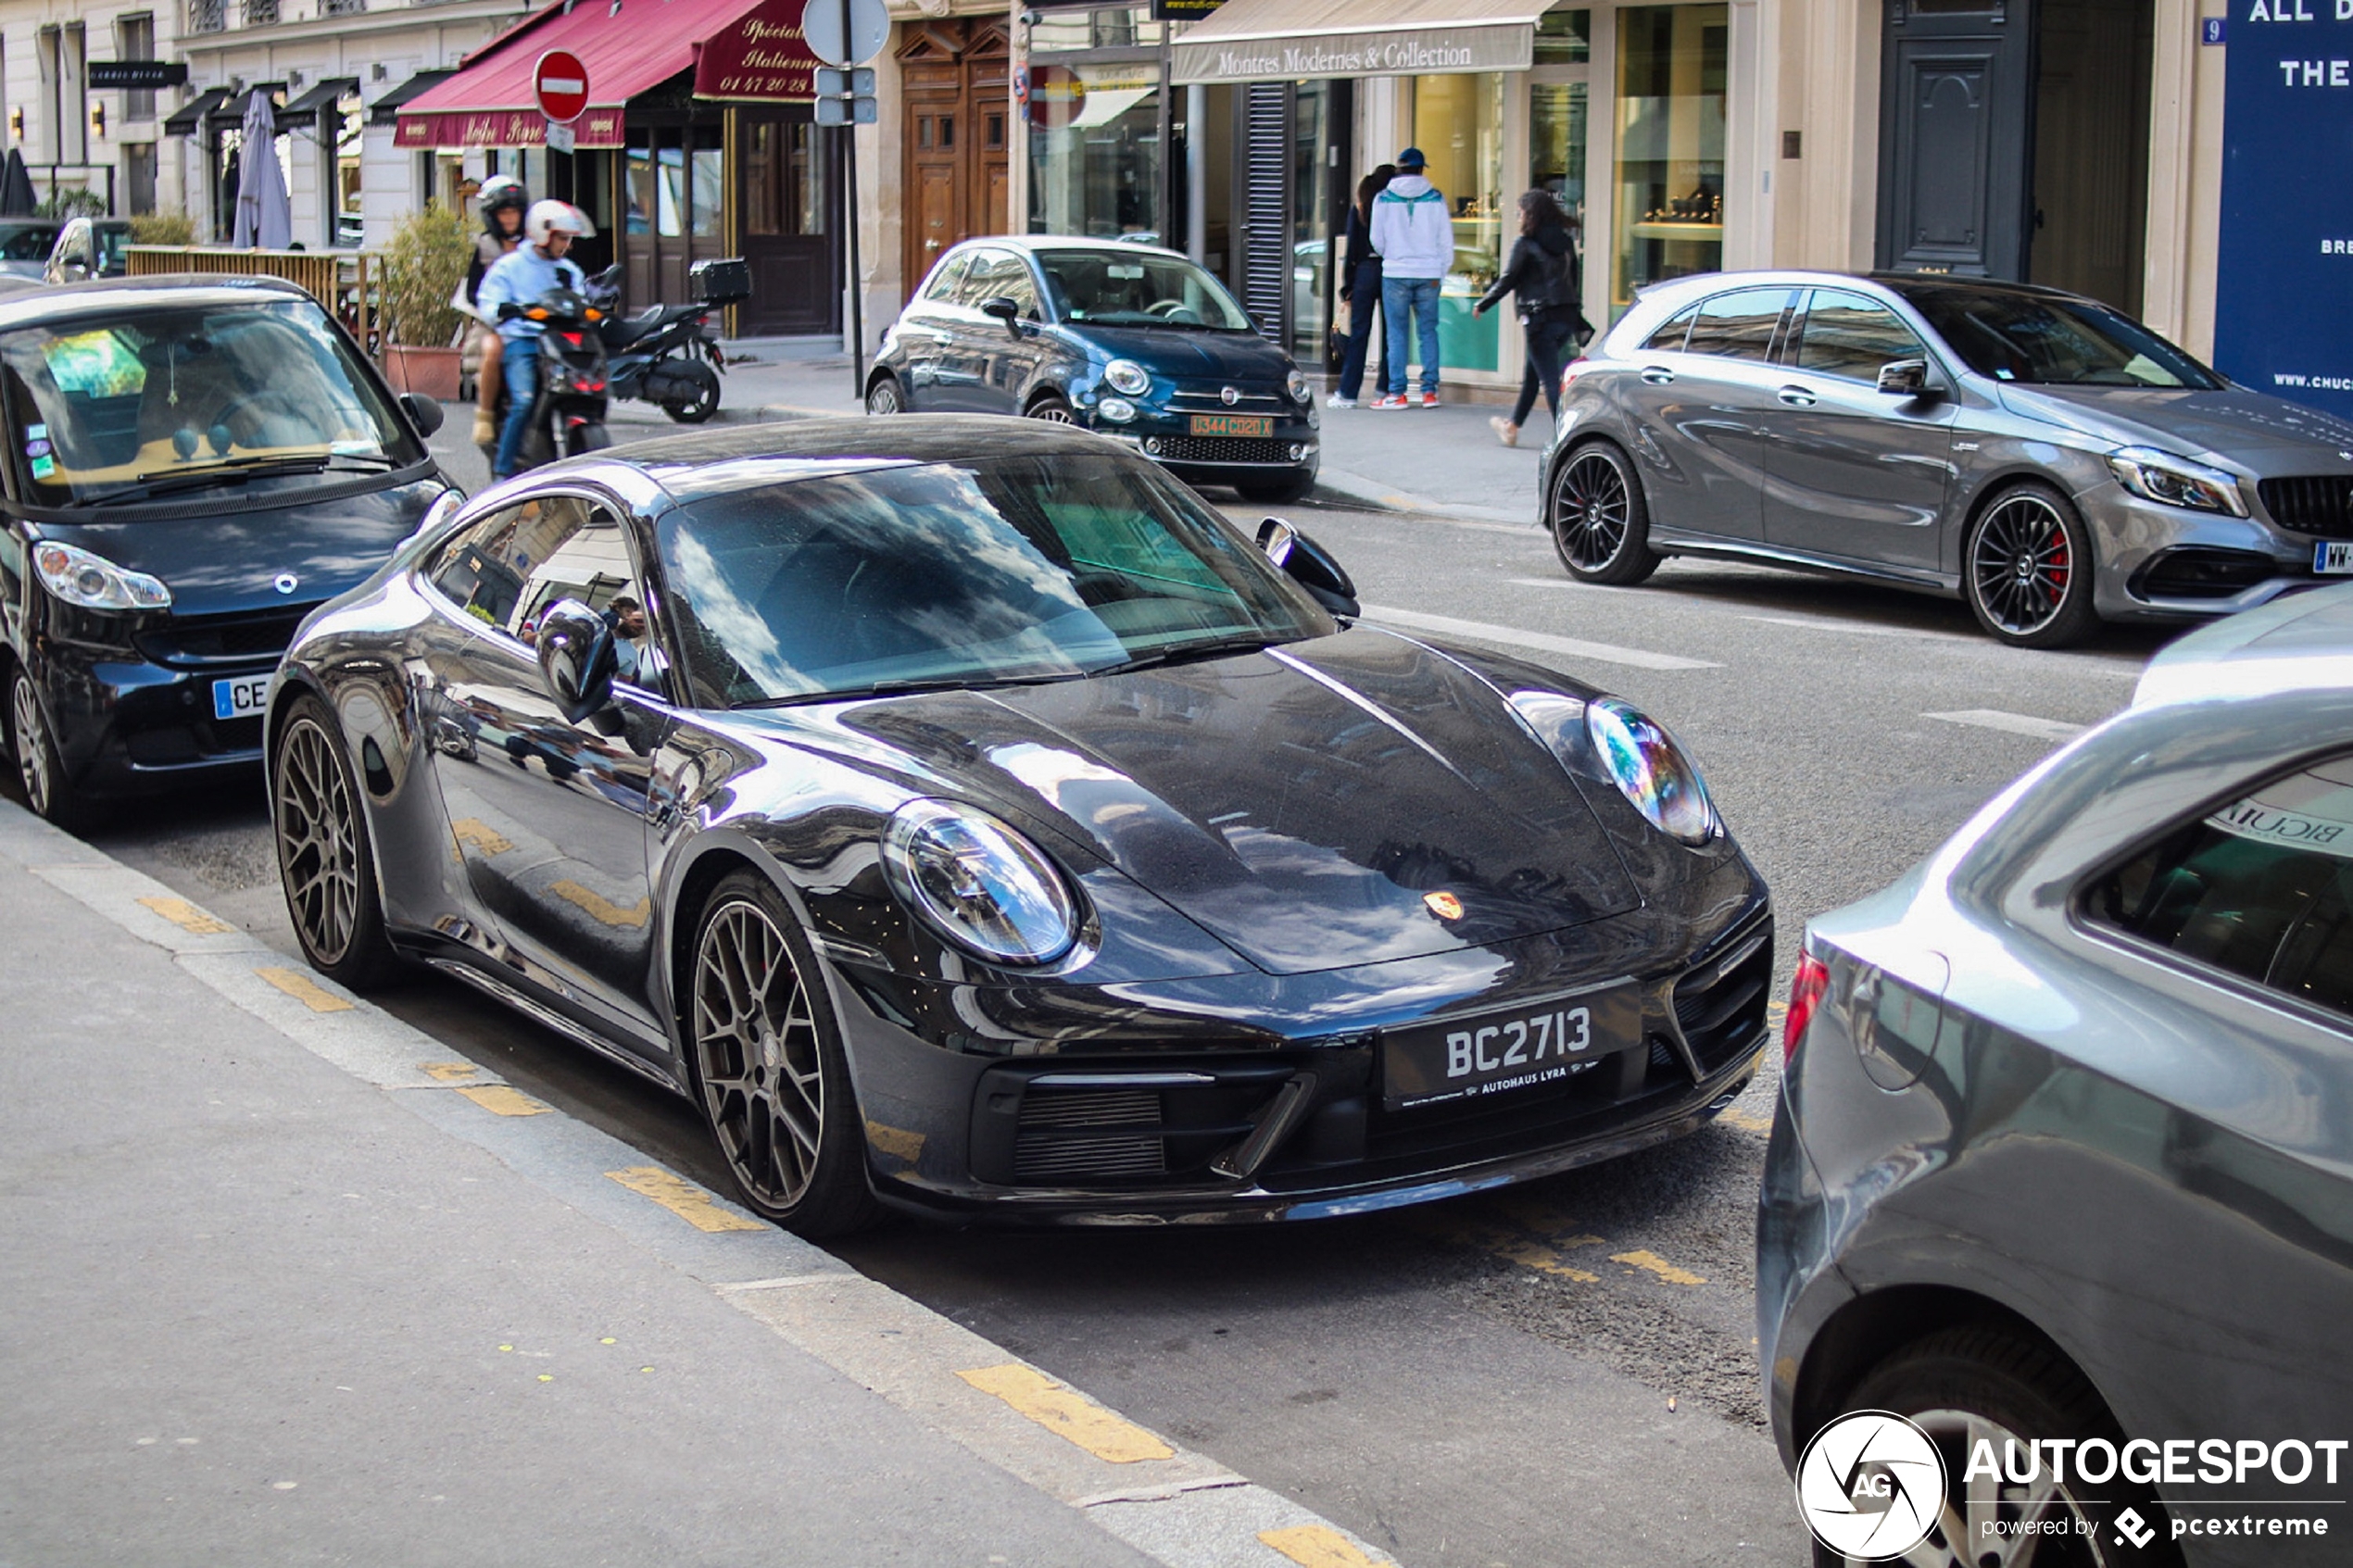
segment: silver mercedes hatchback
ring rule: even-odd
[[[2139,322],[2092,300],[2033,286],[1938,276],[1761,272],[1694,275],[1654,287],[1567,371],[1561,416],[1546,462],[1542,518],[1569,572],[1589,583],[1639,583],[1668,555],[1720,556],[1861,576],[1966,600],[1987,633],[2013,645],[2051,648],[2083,640],[2104,620],[2204,618],[2242,610],[2319,578],[2353,575],[2353,423],[2234,385]]]

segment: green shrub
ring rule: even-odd
[[[472,232],[463,217],[435,203],[410,213],[396,229],[381,257],[383,317],[386,342],[410,346],[447,346],[455,342],[464,317],[448,304],[466,273],[474,250]]]
[[[62,220],[79,216],[103,217],[108,215],[106,197],[82,187],[69,187],[55,191],[49,197],[39,202],[34,210],[34,217]]]
[[[192,218],[182,212],[139,215],[129,219],[131,242],[136,245],[183,246],[195,244],[195,226]]]

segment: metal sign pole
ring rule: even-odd
[[[845,184],[849,305],[853,364],[853,398],[862,409],[864,397],[862,284],[859,245],[860,214],[856,172],[856,117],[853,112],[846,128]],[[846,41],[851,38],[850,0],[840,0],[841,36]],[[851,56],[844,65],[855,65],[854,49],[845,49]]]

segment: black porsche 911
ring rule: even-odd
[[[288,907],[312,964],[356,986],[415,959],[460,977],[698,1103],[750,1207],[810,1235],[854,1227],[881,1202],[955,1216],[1104,1223],[1324,1216],[1432,1198],[1546,1173],[1691,1132],[1756,1071],[1772,961],[1767,890],[1667,733],[1632,707],[1537,667],[1364,625],[1346,573],[1307,537],[1270,519],[1255,546],[1152,464],[1097,436],[1050,425],[924,416],[769,426],[669,439],[552,466],[435,512],[383,571],[307,624],[269,701],[270,785]]]

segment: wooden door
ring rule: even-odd
[[[907,28],[899,49],[903,95],[904,189],[912,196],[903,227],[902,292],[911,295],[941,256],[963,238],[1012,232],[1013,220],[1009,208],[1012,122],[1009,86],[1010,46],[1002,21],[983,18],[923,21]]]

